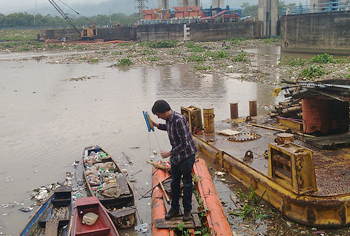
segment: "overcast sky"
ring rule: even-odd
[[[84,16],[88,16],[100,14],[119,13],[121,12],[127,15],[137,12],[137,4],[135,0],[54,0],[65,13],[73,14],[75,13],[63,4],[64,3]],[[0,0],[0,13],[7,15],[8,14],[17,12],[38,13],[42,15],[52,14],[53,15],[58,15],[58,13],[50,3],[48,0]],[[251,5],[257,5],[259,0],[225,0],[225,5],[229,5],[231,7],[239,7],[242,3],[247,2]],[[157,8],[157,0],[145,0],[146,7],[150,9]],[[212,0],[200,0],[201,4],[203,8],[210,8]],[[295,3],[299,5],[299,3],[306,4],[306,0],[283,0],[287,3]],[[178,0],[170,0],[170,8],[178,5]]]

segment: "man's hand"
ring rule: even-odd
[[[161,154],[162,158],[166,158],[172,155],[171,154],[169,151],[161,151]]]
[[[158,127],[159,125],[160,124],[151,119],[151,121],[153,125],[153,126]]]

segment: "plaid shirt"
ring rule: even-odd
[[[171,118],[166,120],[166,124],[159,124],[158,129],[162,130],[167,131],[171,146],[172,146],[172,150],[170,151],[172,160],[176,165],[185,159],[197,152],[197,148],[192,137],[187,120],[184,116],[172,110]]]

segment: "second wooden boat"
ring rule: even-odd
[[[105,236],[119,236],[118,232],[114,224],[106,210],[95,196],[91,196],[93,197],[89,197],[77,199],[76,204],[74,209],[74,213],[72,223],[72,229],[71,236],[90,236],[94,235]]]
[[[59,186],[54,192],[32,216],[29,221],[20,234],[22,236],[56,235],[63,236],[67,236],[69,235],[71,215],[72,215],[72,188],[67,186]]]
[[[118,228],[128,228],[132,226],[136,223],[136,203],[134,194],[134,190],[131,186],[125,174],[123,173],[118,165],[108,153],[100,147],[96,145],[96,146],[85,147],[83,155],[83,174],[86,185],[87,195],[90,196],[96,196],[98,199],[107,210],[113,221]]]

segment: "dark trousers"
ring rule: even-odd
[[[195,160],[195,154],[192,155],[178,164],[174,164],[171,160],[171,186],[172,198],[171,207],[175,209],[179,209],[180,186],[181,178],[182,176],[183,188],[183,206],[185,210],[191,210],[192,208],[192,203],[191,205],[192,199],[193,186],[192,179],[192,170]]]

